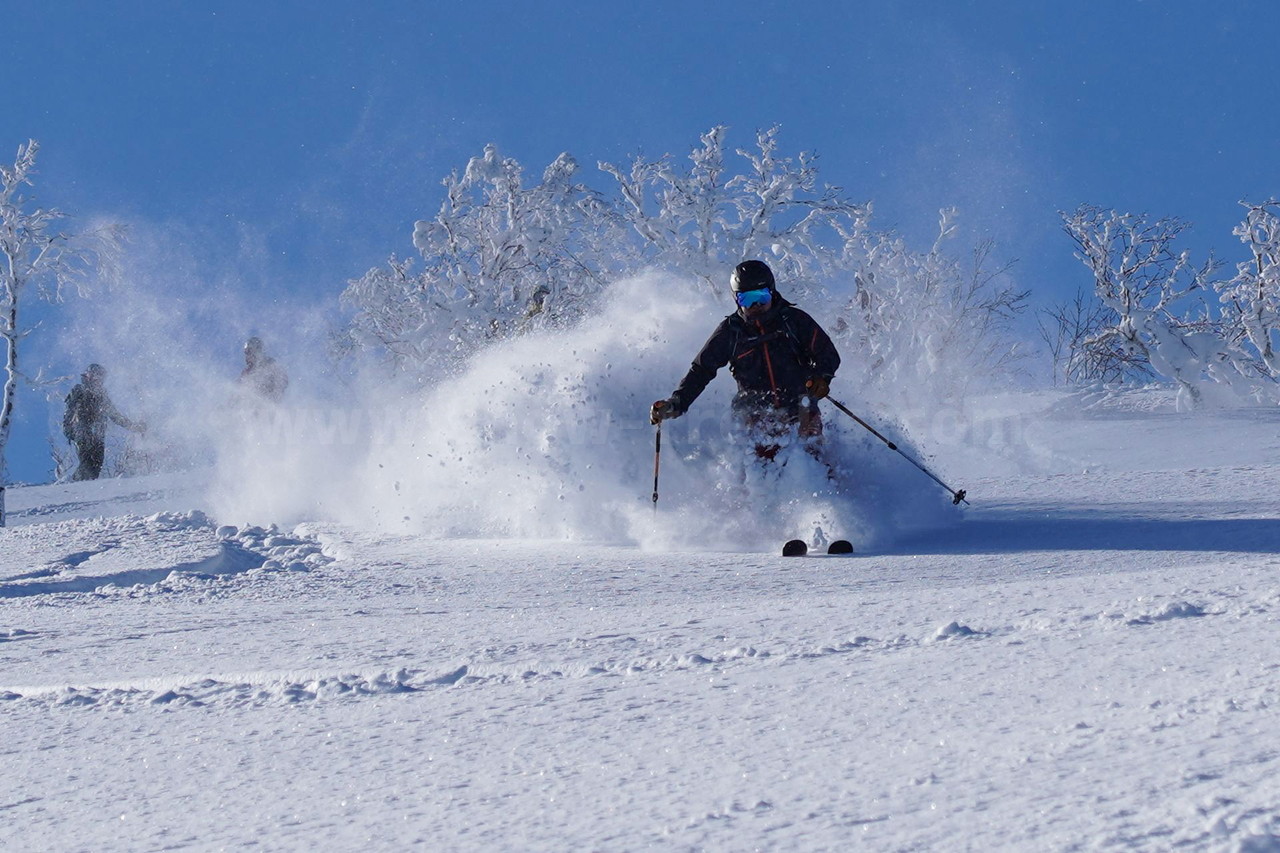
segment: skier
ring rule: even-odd
[[[262,397],[276,404],[281,401],[288,386],[288,375],[275,359],[265,355],[263,340],[256,336],[249,338],[244,347],[245,367],[238,380],[242,386],[250,389]]]
[[[727,364],[739,388],[731,406],[756,443],[755,452],[761,459],[772,460],[781,448],[780,438],[795,428],[807,451],[816,456],[823,428],[817,401],[828,395],[830,383],[840,363],[840,356],[828,335],[811,316],[779,295],[772,270],[761,260],[747,260],[736,266],[729,280],[738,308],[718,325],[669,399],[656,401],[651,408],[652,424],[684,414],[721,367]]]
[[[126,429],[139,433],[145,432],[145,424],[132,421],[121,414],[108,396],[104,386],[107,371],[101,364],[90,365],[67,397],[63,423],[64,434],[76,449],[79,465],[71,477],[72,481],[96,480],[100,475],[105,455],[105,436],[108,419]]]

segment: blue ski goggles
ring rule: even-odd
[[[768,288],[761,288],[752,290],[740,291],[735,293],[735,299],[738,306],[744,310],[754,307],[766,307],[772,302],[772,291]]]

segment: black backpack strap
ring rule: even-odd
[[[780,313],[780,324],[787,339],[793,347],[798,362],[805,365],[812,366],[813,358],[803,345],[794,330],[791,323],[791,305],[786,305]]]
[[[742,331],[742,323],[738,322],[734,322],[737,317],[736,312],[735,314],[727,315],[726,319],[734,329],[734,336],[732,346],[730,350],[732,354],[730,365],[732,366],[737,355]]]

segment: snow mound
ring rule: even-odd
[[[1186,618],[1195,618],[1204,616],[1208,614],[1203,606],[1184,601],[1171,602],[1152,612],[1130,616],[1127,620],[1127,624],[1135,626]]]
[[[15,528],[8,532],[10,550],[0,562],[0,601],[47,597],[51,601],[68,595],[125,596],[133,597],[170,594],[203,583],[279,571],[309,571],[333,561],[318,540],[282,535],[277,529],[218,527],[201,511],[176,512],[168,511],[145,517],[126,515],[108,519],[75,520]],[[17,629],[0,633],[0,641],[9,641],[30,635]]]
[[[980,637],[987,636],[986,632],[977,630],[956,621],[952,621],[937,630],[933,637],[934,641],[943,641],[952,639],[963,638]]]

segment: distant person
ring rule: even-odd
[[[63,423],[64,434],[77,451],[78,466],[70,479],[74,481],[94,480],[100,477],[105,455],[105,438],[108,419],[126,429],[140,433],[145,432],[145,424],[131,420],[122,415],[107,395],[104,384],[107,371],[101,364],[91,364],[67,397]]]
[[[241,385],[267,400],[277,403],[282,400],[289,383],[287,373],[276,360],[266,355],[263,342],[258,336],[249,338],[244,347],[245,367],[238,380]]]

